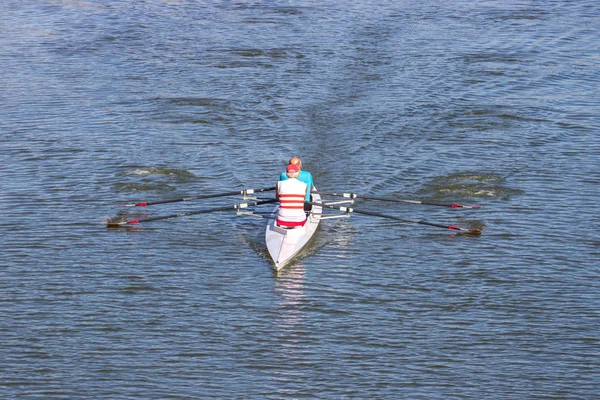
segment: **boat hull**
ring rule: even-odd
[[[274,263],[274,267],[278,271],[289,265],[294,258],[300,253],[314,235],[317,229],[321,219],[322,207],[313,205],[311,212],[304,226],[291,229],[286,229],[276,225],[277,212],[280,206],[276,206],[272,213],[267,226],[265,235],[265,239],[268,251]],[[320,202],[321,200],[318,193],[312,193],[312,202]]]

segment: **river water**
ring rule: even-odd
[[[515,399],[593,399],[600,387],[600,246],[599,167],[600,3],[593,1],[225,1],[153,0],[129,2],[71,0],[7,0],[0,3],[0,211],[0,398],[89,399],[242,398]],[[152,217],[238,203],[233,197],[131,209],[118,208],[119,204],[273,186],[290,156],[300,156],[321,190],[406,199],[483,205],[475,210],[357,200],[354,208],[418,220],[484,229],[482,235],[462,235],[440,228],[361,215],[323,222],[314,242],[290,267],[276,275],[263,243],[265,219],[236,216],[234,212],[209,213],[144,223],[133,229],[107,229],[106,218]]]

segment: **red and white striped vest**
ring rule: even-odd
[[[283,181],[278,182],[279,201],[280,205],[278,213],[278,218],[277,223],[281,226],[302,226],[306,219],[306,215],[304,211],[304,203],[307,189],[307,185],[295,178],[291,178]]]

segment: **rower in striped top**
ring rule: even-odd
[[[278,182],[276,190],[276,198],[280,204],[277,217],[277,225],[286,228],[291,228],[304,226],[306,219],[306,215],[304,211],[304,204],[308,190],[307,184],[298,180],[300,169],[296,164],[288,164],[286,171],[286,175],[288,179],[284,180]]]

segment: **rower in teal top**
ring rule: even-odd
[[[308,171],[302,170],[302,163],[299,157],[294,157],[289,160],[289,164],[297,165],[300,169],[300,173],[297,179],[302,182],[306,184],[309,190],[307,191],[306,198],[307,202],[311,201],[310,191],[314,189],[312,174]],[[286,173],[287,172],[283,172],[280,176],[280,180],[288,180]]]

